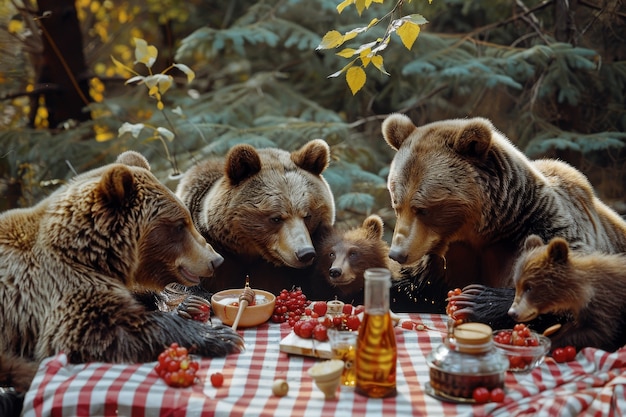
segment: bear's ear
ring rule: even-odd
[[[229,181],[233,185],[237,185],[246,179],[251,177],[256,174],[261,170],[261,161],[257,152],[252,146],[245,144],[240,144],[232,148],[229,152],[226,158],[225,174]]]
[[[458,153],[462,155],[479,159],[483,159],[488,151],[491,145],[493,127],[490,125],[492,124],[485,119],[476,118],[476,119],[469,120],[465,127],[457,136],[452,139],[452,148]]]
[[[151,169],[148,160],[144,156],[137,152],[133,151],[125,151],[117,157],[116,162],[130,166],[134,166],[142,168],[149,170]]]
[[[408,116],[396,113],[389,116],[384,120],[381,128],[383,136],[387,143],[395,150],[399,150],[402,144],[414,131],[416,127]]]
[[[362,226],[367,232],[367,238],[372,239],[378,240],[382,239],[384,230],[384,225],[383,221],[381,217],[377,215],[369,215],[364,221]]]
[[[568,259],[569,249],[569,244],[565,239],[557,237],[551,240],[548,245],[548,253],[550,258],[556,263],[562,264],[566,263]]]
[[[115,166],[104,172],[100,180],[98,192],[105,206],[118,207],[123,206],[134,195],[135,189],[135,184],[133,174],[129,168],[122,166]]]
[[[541,238],[537,235],[532,234],[534,235],[529,235],[526,239],[524,245],[524,249],[527,250],[542,246],[544,243]]]
[[[322,139],[315,139],[308,142],[298,150],[291,153],[291,161],[297,166],[315,175],[319,175],[328,167],[330,160],[330,149],[328,144]]]

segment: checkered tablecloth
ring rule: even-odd
[[[257,328],[242,330],[246,345],[244,352],[223,358],[202,360],[199,373],[202,383],[183,389],[169,388],[153,371],[155,363],[128,365],[101,363],[70,365],[63,354],[49,358],[42,363],[25,401],[24,416],[296,416],[412,416],[476,416],[487,415],[510,416],[528,415],[537,416],[620,416],[626,414],[626,348],[610,353],[594,349],[583,349],[574,362],[559,365],[549,358],[530,374],[506,374],[506,402],[481,405],[457,404],[442,402],[425,394],[424,388],[430,377],[424,357],[442,341],[442,332],[446,328],[444,315],[410,314],[410,318],[436,330],[412,331],[397,328],[398,356],[397,397],[384,399],[370,399],[343,388],[335,401],[326,401],[306,372],[317,359],[283,353],[279,349],[279,341],[291,331],[287,324],[267,323]],[[271,386],[275,378],[287,379],[290,388],[288,395],[281,398],[272,395]],[[217,371],[224,373],[225,381],[221,388],[213,388],[208,376]]]

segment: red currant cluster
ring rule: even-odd
[[[161,353],[158,358],[158,362],[155,366],[155,370],[160,377],[170,386],[175,387],[188,387],[194,384],[196,380],[196,373],[199,368],[199,363],[190,358],[187,348],[181,347],[176,343],[173,343]]]
[[[498,387],[491,390],[485,387],[478,387],[473,390],[472,396],[473,400],[477,403],[498,402],[503,402],[505,397],[505,392],[503,388]]]
[[[467,318],[457,312],[459,307],[453,297],[461,294],[462,290],[459,288],[455,288],[454,290],[450,290],[447,294],[447,298],[448,302],[446,308],[446,313],[448,316],[456,321],[456,324],[460,324],[464,322]]]
[[[561,363],[572,361],[574,360],[577,354],[576,348],[573,346],[568,345],[568,346],[556,348],[552,351],[552,357],[556,362]]]
[[[283,289],[276,297],[275,308],[271,320],[276,323],[281,323],[288,322],[292,328],[295,323],[304,313],[305,308],[310,304],[310,302],[300,288],[295,288],[290,291]]]

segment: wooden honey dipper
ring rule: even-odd
[[[242,317],[244,311],[247,306],[253,304],[255,299],[255,294],[254,290],[250,287],[249,283],[249,279],[247,276],[245,286],[243,291],[239,297],[239,303],[237,315],[233,323],[232,328],[234,330],[236,330],[241,317]]]

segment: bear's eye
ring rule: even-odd
[[[528,293],[532,291],[532,286],[528,284],[525,284],[524,287],[524,292]]]
[[[426,208],[420,207],[419,208],[415,208],[414,211],[417,217],[418,216],[423,217],[428,215],[428,211]]]
[[[331,259],[335,259],[336,255],[334,252],[330,252],[329,254],[329,258]]]
[[[185,231],[186,227],[186,225],[184,221],[179,221],[174,225],[174,229],[177,233],[181,233]]]
[[[358,257],[358,252],[354,250],[349,252],[349,257],[350,259],[354,259]]]
[[[273,217],[269,220],[273,223],[276,224],[280,224],[282,222],[282,218],[280,217]]]

